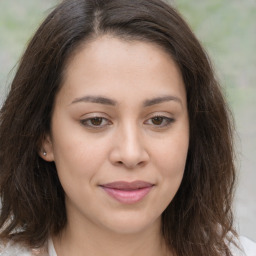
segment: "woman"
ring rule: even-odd
[[[246,239],[239,239],[232,225],[231,203],[235,178],[235,169],[233,164],[232,127],[229,117],[229,112],[213,73],[209,60],[196,38],[176,11],[160,0],[138,0],[134,1],[116,0],[67,0],[60,4],[45,20],[32,39],[21,61],[9,94],[1,110],[0,143],[0,181],[2,208],[0,219],[2,245],[2,255],[112,255],[175,255],[179,256],[188,255],[254,255],[255,245]]]

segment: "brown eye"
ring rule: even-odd
[[[155,116],[151,118],[147,120],[146,120],[145,124],[150,125],[156,128],[162,128],[167,127],[172,124],[175,120],[175,119],[169,117],[163,116]]]
[[[111,123],[108,119],[101,117],[91,117],[93,118],[88,118],[80,121],[82,125],[92,129],[94,128],[96,129],[103,128],[111,124]]]
[[[93,126],[100,126],[102,124],[103,118],[99,117],[94,117],[96,118],[91,118],[90,121]]]
[[[152,118],[152,123],[155,125],[161,125],[164,119],[163,117],[159,116]]]

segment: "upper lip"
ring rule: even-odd
[[[154,184],[148,182],[142,181],[135,181],[131,182],[121,181],[116,181],[114,182],[103,184],[100,186],[107,188],[122,190],[133,190],[145,188],[153,186]]]

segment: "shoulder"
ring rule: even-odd
[[[233,256],[256,256],[256,243],[245,237],[241,236],[240,236],[236,242],[239,247],[242,250],[240,250],[233,245],[231,247],[231,251]]]
[[[39,249],[32,249],[24,245],[10,241],[5,242],[1,241],[0,242],[0,255],[3,256],[12,256],[16,255],[23,256],[48,256],[47,249],[47,247],[43,247]]]

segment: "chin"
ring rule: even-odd
[[[124,214],[117,217],[116,216],[111,219],[112,220],[106,221],[104,222],[104,226],[113,232],[118,234],[129,235],[139,233],[144,231],[148,229],[159,229],[161,225],[161,215],[160,217],[158,216],[154,218],[149,218],[145,215],[141,214],[140,216],[137,215],[133,216],[129,215],[125,212]]]

